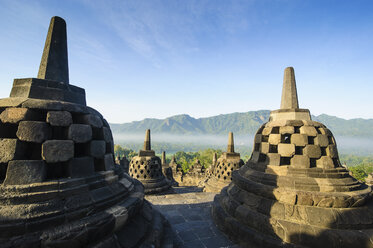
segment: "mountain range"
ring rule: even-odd
[[[224,135],[231,131],[239,135],[253,135],[262,124],[268,121],[270,110],[260,110],[258,111],[252,111],[241,113],[222,114],[216,116],[200,118],[194,118],[186,114],[173,116],[163,119],[147,118],[141,121],[134,121],[129,123],[117,124],[110,124],[114,134],[143,134],[146,129],[151,129],[152,133],[163,133],[172,134],[195,135],[201,134]],[[324,114],[317,116],[312,116],[313,120],[320,122],[327,126],[334,134],[340,136],[363,137],[368,138],[373,136],[373,119],[365,119],[357,118],[348,120]]]

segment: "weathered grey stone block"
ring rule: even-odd
[[[262,135],[260,134],[256,134],[254,140],[255,143],[261,143],[262,139]]]
[[[23,143],[16,139],[0,139],[0,163],[6,163],[12,160],[20,159],[25,153],[27,148],[26,144]]]
[[[265,142],[262,142],[260,145],[260,151],[263,153],[267,154],[269,151],[269,143]]]
[[[45,181],[46,175],[46,166],[44,161],[36,160],[14,160],[9,162],[6,175],[4,182],[5,185],[16,185],[36,183]]]
[[[332,158],[331,158],[327,156],[322,156],[321,158],[316,161],[316,165],[318,168],[329,169],[333,168],[335,167],[333,162]]]
[[[268,139],[269,144],[278,145],[281,141],[281,134],[270,134],[269,137],[269,141]]]
[[[262,131],[262,135],[270,135],[271,133],[272,127],[265,127]]]
[[[293,134],[294,132],[294,127],[292,126],[281,126],[279,130],[280,134]]]
[[[323,134],[318,134],[314,140],[316,146],[317,145],[318,145],[322,147],[327,147],[329,144],[328,136]]]
[[[41,143],[46,140],[50,138],[51,132],[49,125],[47,123],[38,121],[21,121],[19,124],[18,129],[16,134],[19,139],[23,141]]]
[[[68,138],[72,140],[77,143],[84,143],[90,141],[92,138],[92,129],[90,125],[80,124],[73,124],[69,126],[68,133]]]
[[[99,140],[92,140],[90,143],[89,147],[89,151],[90,155],[96,158],[103,158],[105,154],[106,150],[106,145],[105,141]]]
[[[106,142],[111,142],[112,140],[112,134],[109,128],[105,127],[101,127],[103,128],[101,129],[103,134],[103,137]]]
[[[105,170],[112,170],[114,167],[114,159],[112,154],[106,154],[104,157],[104,162]]]
[[[308,156],[300,155],[294,155],[291,159],[291,166],[297,168],[309,168],[310,166],[310,160]]]
[[[260,154],[260,152],[256,151],[255,150],[252,154],[251,159],[252,162],[258,162]]]
[[[308,136],[304,134],[292,134],[291,137],[291,143],[296,145],[297,146],[306,146],[304,145],[308,144]]]
[[[37,118],[37,113],[30,109],[24,108],[7,108],[0,114],[0,118],[1,122],[6,123],[11,123],[15,124],[23,120],[35,120],[33,119]]]
[[[328,145],[326,149],[326,151],[327,155],[331,157],[332,158],[336,158],[338,157],[338,153],[337,148],[335,145]]]
[[[295,153],[295,145],[293,144],[286,144],[280,143],[278,146],[278,152],[281,156],[286,157],[290,157],[294,155]]]
[[[305,134],[309,136],[317,136],[317,132],[315,128],[316,127],[310,126],[303,126],[301,127],[300,128],[300,132],[301,134]]]
[[[46,121],[48,123],[52,126],[68,126],[72,124],[72,122],[73,122],[71,113],[70,113],[66,111],[48,111]]]
[[[49,141],[45,141],[42,145],[42,158],[48,163],[64,162],[74,157],[74,142],[70,140],[47,140]]]
[[[83,177],[89,176],[94,174],[95,170],[94,163],[94,161],[92,157],[81,157],[77,158],[74,158],[69,161],[69,174],[72,178]]]
[[[78,122],[85,124],[91,125],[92,127],[101,128],[103,125],[102,119],[98,116],[92,114],[88,114],[86,115],[82,115],[77,118]]]
[[[308,156],[310,158],[320,158],[321,156],[321,150],[319,146],[315,145],[306,145],[306,146],[303,150],[303,154]]]
[[[269,153],[267,154],[268,164],[270,165],[274,165],[278,166],[280,165],[280,161],[281,157],[280,154],[274,153]]]

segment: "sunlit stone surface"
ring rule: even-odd
[[[67,54],[66,23],[61,17],[52,17],[39,71],[38,78],[15,79],[10,97],[0,101],[0,247],[141,247],[173,247],[169,223],[144,199],[144,189],[142,184],[124,173],[123,167],[114,163],[113,152],[113,139],[109,125],[100,113],[86,105],[84,89],[69,84]]]
[[[231,184],[223,189],[220,194],[215,197],[212,212],[215,223],[236,242],[245,247],[372,247],[373,229],[373,207],[371,199],[371,188],[350,176],[346,168],[342,167],[339,160],[336,142],[330,130],[320,123],[312,121],[308,110],[298,108],[298,102],[293,68],[286,68],[285,73],[281,109],[271,112],[269,121],[261,126],[255,135],[253,152],[250,160],[240,169],[233,172]]]

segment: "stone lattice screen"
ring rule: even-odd
[[[339,160],[335,140],[330,130],[320,123],[312,121],[293,120],[282,123],[274,121],[264,124],[258,131],[255,136],[254,143],[254,150],[251,158],[253,162],[265,163],[269,165],[281,166],[284,165],[289,165],[300,168],[310,168],[314,167],[327,168],[333,168],[341,166]]]
[[[68,177],[77,177],[90,175],[96,171],[101,171],[112,169],[113,163],[113,141],[111,132],[108,123],[98,115],[63,111],[50,111],[42,109],[18,108],[9,107],[11,108],[1,108],[0,121],[0,158],[1,172],[0,179],[4,180],[6,176],[6,169],[9,164],[22,170],[22,166],[26,163],[33,163],[35,168],[40,168],[40,173],[39,178],[30,179],[29,183],[51,179],[56,179]],[[10,181],[6,183],[16,184],[18,183]],[[22,184],[28,181],[17,182]],[[16,176],[11,179],[15,180]],[[13,169],[13,173],[17,171]]]

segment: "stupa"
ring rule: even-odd
[[[210,177],[213,175],[217,162],[217,154],[215,151],[212,158],[212,162],[210,166],[205,170],[206,176],[207,177],[209,178]]]
[[[0,155],[2,172],[0,180],[0,247],[128,247],[172,245],[172,239],[169,235],[170,226],[163,216],[144,200],[144,190],[142,184],[125,174],[114,162],[113,139],[109,125],[100,113],[86,105],[85,90],[69,83],[66,28],[66,22],[61,17],[52,17],[37,78],[15,79],[9,98],[0,100]]]
[[[182,186],[202,186],[206,178],[205,168],[201,164],[199,159],[196,159],[193,165],[191,165],[189,171],[182,176],[182,180],[181,184],[179,181],[179,185]]]
[[[146,132],[143,150],[140,150],[138,156],[133,157],[130,163],[129,170],[130,176],[141,181],[144,186],[146,194],[154,194],[163,192],[170,189],[170,183],[166,179],[163,173],[161,160],[159,157],[155,156],[155,152],[151,149],[150,130],[147,128]]]
[[[163,174],[164,174],[166,178],[172,186],[178,186],[178,184],[175,180],[173,176],[173,171],[171,165],[167,163],[166,158],[166,152],[164,151],[163,150],[161,159]]]
[[[244,163],[241,159],[239,153],[234,152],[234,144],[233,133],[229,132],[227,152],[224,152],[216,162],[213,173],[209,179],[205,182],[203,191],[208,192],[220,192],[221,189],[226,186],[231,182],[232,172],[240,168]]]
[[[261,126],[255,135],[254,146],[251,158],[243,167],[233,172],[231,184],[223,189],[215,198],[212,209],[213,218],[217,226],[243,247],[373,247],[373,207],[371,199],[373,189],[351,177],[347,169],[341,166],[338,156],[336,142],[331,131],[322,124],[311,120],[309,109],[299,109],[294,70],[290,66],[285,71],[281,104],[281,109],[271,112],[269,121]]]

